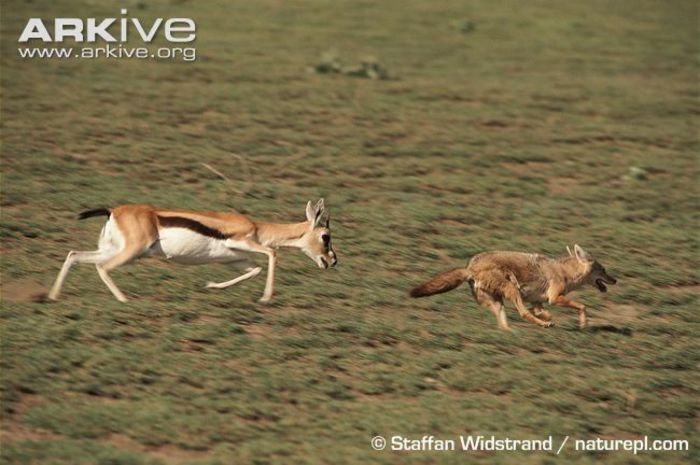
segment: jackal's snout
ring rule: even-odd
[[[597,276],[594,281],[596,286],[600,292],[607,292],[607,288],[606,284],[609,285],[614,285],[618,282],[614,277],[610,276],[604,269],[598,271]]]

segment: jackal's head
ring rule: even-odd
[[[567,251],[569,255],[577,259],[580,265],[584,267],[584,273],[583,282],[596,287],[601,292],[607,292],[607,288],[606,284],[615,285],[617,280],[608,274],[603,265],[597,261],[587,252],[575,243],[573,253],[567,245]]]
[[[307,204],[306,209],[306,215],[308,223],[308,229],[302,238],[302,249],[305,254],[315,261],[320,268],[325,269],[333,267],[337,264],[337,258],[332,246],[330,226],[330,217],[324,205],[324,200],[320,199],[314,206],[310,200]]]

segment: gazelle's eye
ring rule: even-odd
[[[325,245],[327,246],[330,242],[331,238],[329,234],[323,234],[321,237],[322,240],[324,244]]]

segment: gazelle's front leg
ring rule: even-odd
[[[123,294],[112,280],[108,273],[101,265],[97,264],[96,267],[98,274],[108,288],[112,293],[117,300],[121,302],[127,302],[128,300],[124,294]]]
[[[274,282],[276,262],[276,251],[272,248],[269,254],[268,252],[268,269],[266,283],[264,292],[260,302],[269,302],[272,298],[274,287]]]
[[[230,248],[265,254],[268,258],[268,268],[265,289],[262,298],[258,301],[263,302],[269,302],[272,298],[274,287],[274,281],[276,262],[276,250],[253,241],[249,239],[245,240],[241,240],[227,239],[226,246]]]
[[[246,267],[246,273],[229,281],[218,283],[209,282],[206,286],[207,288],[224,289],[231,286],[243,281],[254,277],[258,275],[262,271],[262,267]]]

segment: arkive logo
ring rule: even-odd
[[[157,18],[152,21],[143,21],[138,18],[129,17],[127,9],[120,9],[122,17],[101,19],[68,17],[55,18],[51,21],[35,17],[29,19],[18,39],[18,56],[23,59],[159,59],[180,60],[190,62],[196,60],[196,48],[188,44],[196,40],[196,24],[192,18]],[[168,45],[146,47],[153,42]]]
[[[172,43],[183,43],[195,41],[196,35],[196,23],[190,18],[157,18],[150,24],[145,24],[137,18],[122,17],[120,18],[106,18],[99,21],[95,18],[88,18],[84,20],[80,18],[54,18],[53,23],[53,36],[50,29],[41,18],[30,18],[18,40],[19,43],[25,43],[35,39],[44,42],[62,42],[68,38],[72,39],[76,42],[95,43],[98,39],[110,43],[120,42],[125,44],[130,38],[139,37],[143,42],[150,43],[162,31],[165,40]],[[121,15],[127,15],[127,9],[121,9]]]

